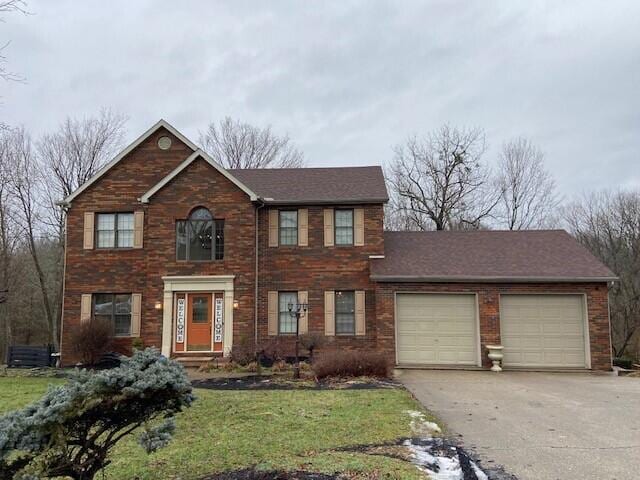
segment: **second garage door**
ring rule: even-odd
[[[458,294],[407,294],[396,295],[397,323],[397,360],[399,364],[432,365],[476,365],[478,340],[476,316],[476,295]]]
[[[500,301],[500,316],[502,345],[504,346],[504,365],[516,367],[559,367],[586,368],[584,320],[584,299],[582,295],[502,295]]]

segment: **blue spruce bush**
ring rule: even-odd
[[[157,349],[148,348],[123,361],[120,367],[100,372],[76,371],[67,384],[50,388],[41,399],[21,410],[9,413],[0,418],[0,479],[70,477],[75,480],[89,480],[110,463],[109,454],[118,441],[140,427],[144,427],[139,442],[148,453],[168,445],[175,428],[174,415],[192,404],[194,398],[191,385],[182,366],[176,362],[161,356]],[[148,422],[163,418],[163,422],[154,427],[149,427]]]

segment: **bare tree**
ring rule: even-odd
[[[47,252],[54,255],[52,261],[53,279],[50,286],[52,308],[56,322],[60,323],[63,295],[64,255],[65,221],[66,211],[58,206],[58,202],[68,196],[87,181],[103,166],[121,150],[124,138],[124,126],[127,120],[125,116],[103,109],[98,116],[86,118],[81,120],[68,117],[55,132],[43,135],[37,145],[39,170],[42,177],[48,180],[41,182],[41,188],[43,207],[43,222],[51,234],[52,241],[47,246]]]
[[[40,169],[49,180],[43,184],[49,224],[57,229],[59,237],[63,239],[64,211],[57,206],[57,202],[65,198],[86,182],[103,166],[121,150],[125,132],[124,128],[127,118],[104,108],[97,116],[80,120],[67,117],[55,132],[43,135],[37,144]]]
[[[545,169],[543,153],[526,138],[518,138],[503,145],[500,157],[499,168],[497,180],[498,189],[502,192],[495,216],[500,225],[512,230],[517,230],[546,227],[554,223],[553,216],[559,205],[555,182],[549,172]]]
[[[38,236],[42,233],[41,226],[42,214],[40,206],[40,196],[38,166],[32,145],[31,137],[23,129],[17,129],[10,132],[8,140],[7,163],[6,167],[10,169],[12,173],[8,181],[9,192],[16,202],[15,215],[16,224],[23,234],[35,268],[41,292],[44,311],[49,331],[50,341],[57,348],[59,344],[58,333],[58,323],[52,305],[49,286],[39,249],[37,248]]]
[[[491,171],[481,160],[486,148],[484,132],[479,129],[459,129],[445,125],[422,139],[415,136],[409,138],[406,143],[395,147],[395,156],[387,176],[391,189],[392,205],[396,214],[404,218],[403,223],[420,230],[434,229],[439,230],[452,229],[479,228],[483,220],[488,217],[500,198],[499,193],[491,185]]]
[[[249,168],[292,168],[304,166],[304,157],[302,152],[293,145],[288,136],[278,136],[271,131],[271,127],[261,128],[226,117],[217,125],[212,122],[205,132],[200,133],[199,142],[203,149],[211,155],[213,159],[226,168],[232,169]]]
[[[26,2],[23,0],[0,0],[0,22],[3,22],[1,15],[6,13],[17,12],[26,14]],[[8,46],[10,42],[7,41],[0,45],[0,79],[7,80],[20,81],[24,79],[21,76],[6,69],[6,65],[7,59],[3,52]]]
[[[11,321],[7,309],[10,292],[11,275],[13,259],[17,242],[17,236],[11,218],[11,212],[12,204],[9,192],[9,181],[11,173],[7,167],[7,158],[9,150],[9,134],[8,130],[1,130],[0,135],[0,362],[5,358],[7,345],[11,345],[13,334]]]
[[[6,65],[7,63],[7,58],[4,52],[10,44],[10,41],[5,41],[4,43],[0,43],[0,80],[11,81],[24,81],[24,78],[20,75],[9,70]],[[26,2],[23,0],[0,0],[0,24],[4,21],[2,15],[7,13],[16,12],[26,14]],[[8,130],[9,126],[0,120],[0,131]]]
[[[79,120],[67,118],[57,130],[40,138],[35,147],[25,129],[6,128],[0,131],[0,290],[10,289],[9,294],[2,298],[7,300],[0,308],[0,354],[11,341],[27,343],[50,342],[57,346],[61,313],[63,280],[65,220],[66,212],[55,203],[74,191],[115,155],[122,145],[125,118],[104,109],[98,116]]]
[[[610,307],[612,342],[613,351],[616,356],[623,356],[627,354],[634,336],[640,334],[640,190],[630,191],[603,192],[587,195],[569,205],[565,210],[564,217],[572,234],[597,257],[619,276],[619,280],[610,289]]]

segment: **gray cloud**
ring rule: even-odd
[[[162,116],[192,138],[211,121],[229,115],[258,124],[272,124],[277,132],[287,132],[304,151],[310,165],[383,164],[391,158],[391,147],[413,133],[427,132],[445,122],[486,128],[490,149],[486,157],[494,159],[502,142],[515,135],[527,135],[545,151],[547,164],[567,196],[587,189],[640,185],[639,157],[640,143],[640,35],[636,26],[640,11],[640,2],[518,2],[510,1],[478,2],[279,2],[55,1],[31,1],[31,16],[11,15],[0,27],[0,41],[13,40],[7,52],[12,69],[26,76],[27,84],[1,83],[0,120],[26,126],[36,133],[55,127],[65,115],[86,116],[105,106],[130,115],[129,134],[132,139]]]

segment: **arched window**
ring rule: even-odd
[[[209,210],[203,207],[198,207],[193,210],[189,216],[189,221],[202,221],[213,220],[213,216],[211,214]]]
[[[210,211],[203,207],[198,207],[191,212],[187,220],[178,221],[176,227],[176,240],[177,256],[178,260],[202,261],[223,259],[224,255],[224,220],[214,219]]]

